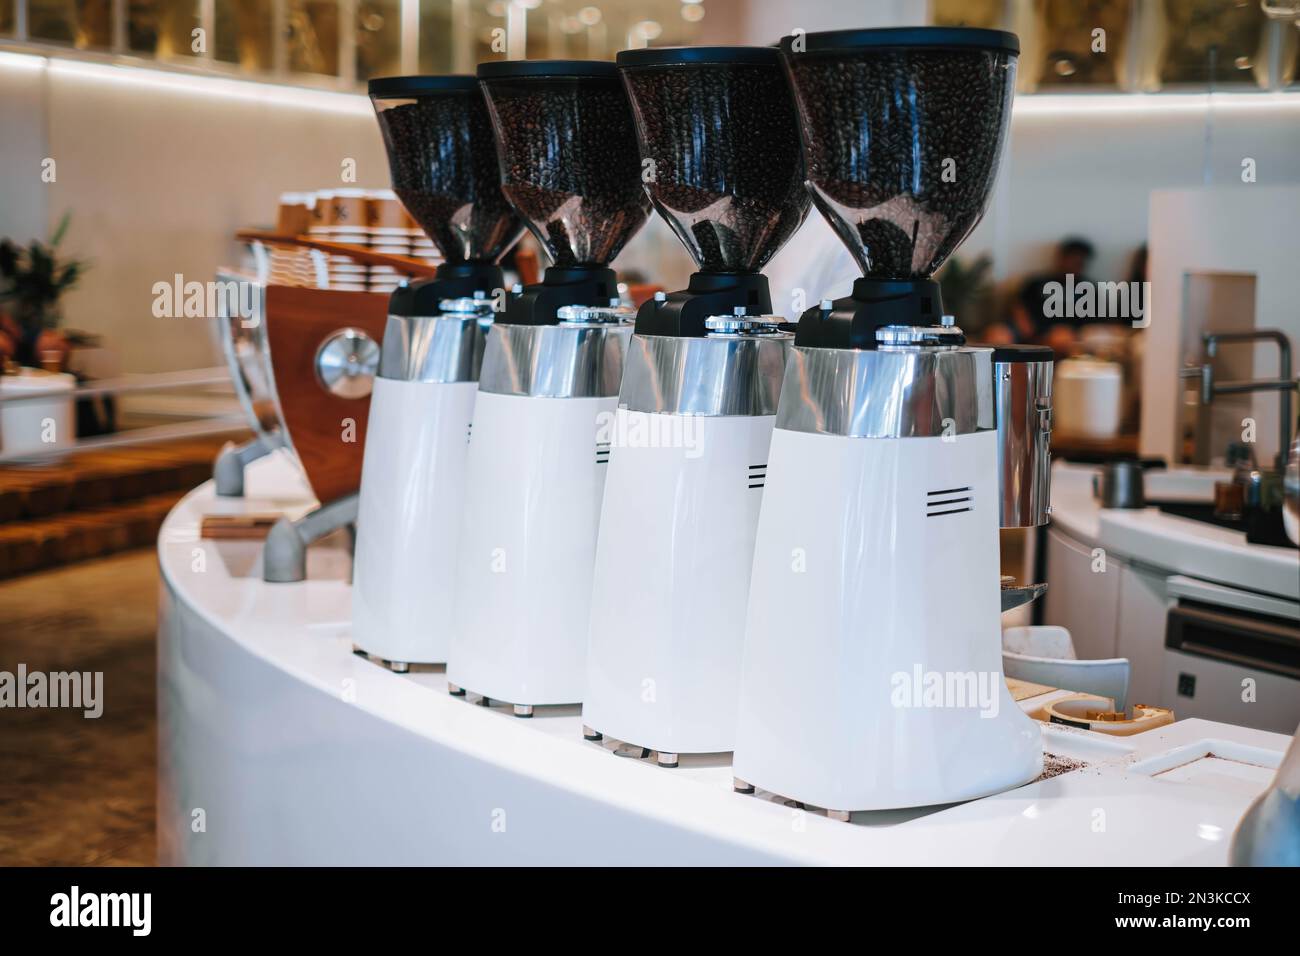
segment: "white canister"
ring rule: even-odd
[[[1102,440],[1114,438],[1118,433],[1121,420],[1123,375],[1119,363],[1086,358],[1078,358],[1059,361],[1055,371],[1053,391],[1053,428],[1063,436]]]
[[[17,396],[49,395],[44,398],[0,403],[0,453],[7,457],[27,453],[47,453],[54,449],[69,448],[75,441],[74,390],[76,382],[74,375],[63,373],[53,373],[31,368],[22,368],[17,375],[0,375],[0,396],[6,399]]]

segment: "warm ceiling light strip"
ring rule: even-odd
[[[122,64],[0,51],[0,69],[48,69],[51,74],[105,81],[179,95],[190,95],[278,106],[315,109],[336,113],[371,116],[372,112],[368,99],[363,94],[313,89],[210,74],[198,74]]]
[[[1013,116],[1052,118],[1082,115],[1135,115],[1158,116],[1179,113],[1203,113],[1209,111],[1261,111],[1300,110],[1300,91],[1294,92],[1246,92],[1122,94],[1039,94],[1018,96],[1013,107]]]
[[[31,70],[46,68],[57,74],[103,79],[173,92],[370,116],[371,107],[363,94],[314,89],[210,74],[198,74],[126,64],[0,51],[0,68]],[[1177,113],[1202,113],[1210,109],[1217,111],[1300,111],[1300,91],[1245,92],[1126,94],[1122,93],[1022,95],[1015,100],[1013,111],[1016,117],[1057,118],[1076,115],[1167,115]]]

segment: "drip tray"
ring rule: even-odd
[[[1223,740],[1207,739],[1138,762],[1130,767],[1130,772],[1147,776],[1160,782],[1186,784],[1229,793],[1237,793],[1252,797],[1264,791],[1274,778],[1281,759],[1281,753]]]

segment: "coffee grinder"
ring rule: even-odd
[[[645,48],[620,53],[616,59],[634,107],[646,188],[654,205],[687,248],[698,267],[686,289],[657,297],[640,308],[622,382],[597,550],[584,705],[584,736],[598,740],[602,734],[656,753],[660,766],[676,766],[678,754],[733,750],[745,611],[755,535],[773,425],[790,336],[772,310],[767,280],[759,271],[800,227],[809,209],[793,103],[776,49],[759,47]]]
[[[615,411],[632,313],[621,304],[611,261],[645,221],[650,207],[642,187],[632,112],[613,63],[581,61],[506,61],[481,64],[478,70],[496,133],[503,191],[552,261],[539,283],[513,291],[488,340],[474,415],[460,553],[456,620],[447,672],[451,690],[512,703],[518,716],[532,716],[534,706],[581,701],[597,527],[609,451],[607,433]]]
[[[523,227],[500,191],[493,134],[484,99],[475,76],[398,76],[370,81],[369,88],[387,151],[394,191],[440,252],[444,260],[435,277],[396,288],[391,297],[372,400],[361,485],[353,591],[353,640],[356,651],[370,654],[398,672],[411,664],[446,661],[469,433],[485,339],[493,317],[493,302],[504,296],[502,271],[496,262],[522,234]]]
[[[1017,706],[1005,687],[1000,654],[999,513],[1017,524],[1044,522],[1047,444],[1050,425],[1050,357],[1002,355],[969,346],[944,310],[934,272],[979,222],[992,188],[1010,116],[1019,40],[1012,34],[978,29],[909,28],[816,33],[783,39],[780,52],[793,88],[812,200],[853,254],[863,273],[849,298],[823,302],[800,317],[780,396],[756,541],[744,648],[734,773],[741,792],[759,788],[847,818],[849,811],[921,806],[971,799],[1023,784],[1041,772],[1039,729]],[[1037,507],[1002,506],[1003,487]]]

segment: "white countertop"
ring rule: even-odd
[[[539,708],[533,720],[515,719],[504,707],[482,707],[448,695],[442,668],[418,668],[401,677],[350,652],[348,557],[336,544],[313,547],[309,561],[310,581],[269,586],[261,581],[258,542],[199,540],[198,525],[205,512],[304,511],[312,502],[291,461],[279,453],[248,468],[248,498],[216,500],[208,483],[195,490],[167,517],[158,547],[165,583],[175,601],[204,622],[202,641],[229,642],[242,666],[268,667],[308,693],[348,702],[342,710],[410,745],[465,759],[498,787],[502,779],[537,782],[584,806],[603,806],[707,845],[714,858],[803,863],[1136,865],[1224,863],[1232,830],[1290,742],[1287,736],[1191,719],[1138,736],[1121,738],[1044,725],[1045,749],[1090,765],[989,798],[949,807],[856,814],[849,825],[778,803],[766,795],[746,796],[732,793],[729,755],[684,757],[676,771],[613,755],[606,744],[583,741],[579,708]],[[599,834],[595,817],[574,821],[550,820],[567,851],[553,862],[617,859],[618,846],[602,836],[599,846],[582,846],[581,826]],[[163,678],[162,695],[195,694],[194,645],[164,650],[165,667],[183,676]],[[292,736],[300,754],[304,737],[339,733],[339,719],[327,726],[275,727],[279,737]],[[287,807],[253,808],[276,814],[274,833],[285,840],[292,818],[313,812],[299,802]],[[180,734],[163,728],[169,760],[204,742],[189,728]],[[415,800],[445,828],[454,801],[436,792]],[[203,720],[220,701],[185,701]],[[400,823],[416,846],[422,820]],[[1208,751],[1238,759],[1188,763]],[[256,859],[255,846],[229,856],[214,859]],[[247,699],[234,712],[258,720]],[[184,781],[169,780],[162,789],[184,791]],[[246,809],[255,801],[234,797],[229,805]],[[311,747],[331,747],[327,739],[311,741]],[[321,858],[284,850],[289,858]],[[471,787],[464,777],[445,785]],[[196,776],[205,756],[194,755]],[[182,794],[176,807],[194,806]],[[204,695],[221,683],[202,684]],[[166,655],[188,657],[176,665]],[[247,751],[236,751],[237,768]]]
[[[1268,593],[1292,600],[1300,600],[1300,549],[1247,543],[1245,533],[1162,512],[1153,507],[1137,510],[1103,509],[1092,494],[1092,476],[1099,470],[1092,466],[1058,463],[1053,467],[1051,524],[1080,542],[1151,566],[1244,589]],[[1228,477],[1225,471],[1182,467],[1163,471],[1151,471],[1146,477],[1146,497],[1150,500],[1210,501],[1214,480]]]

